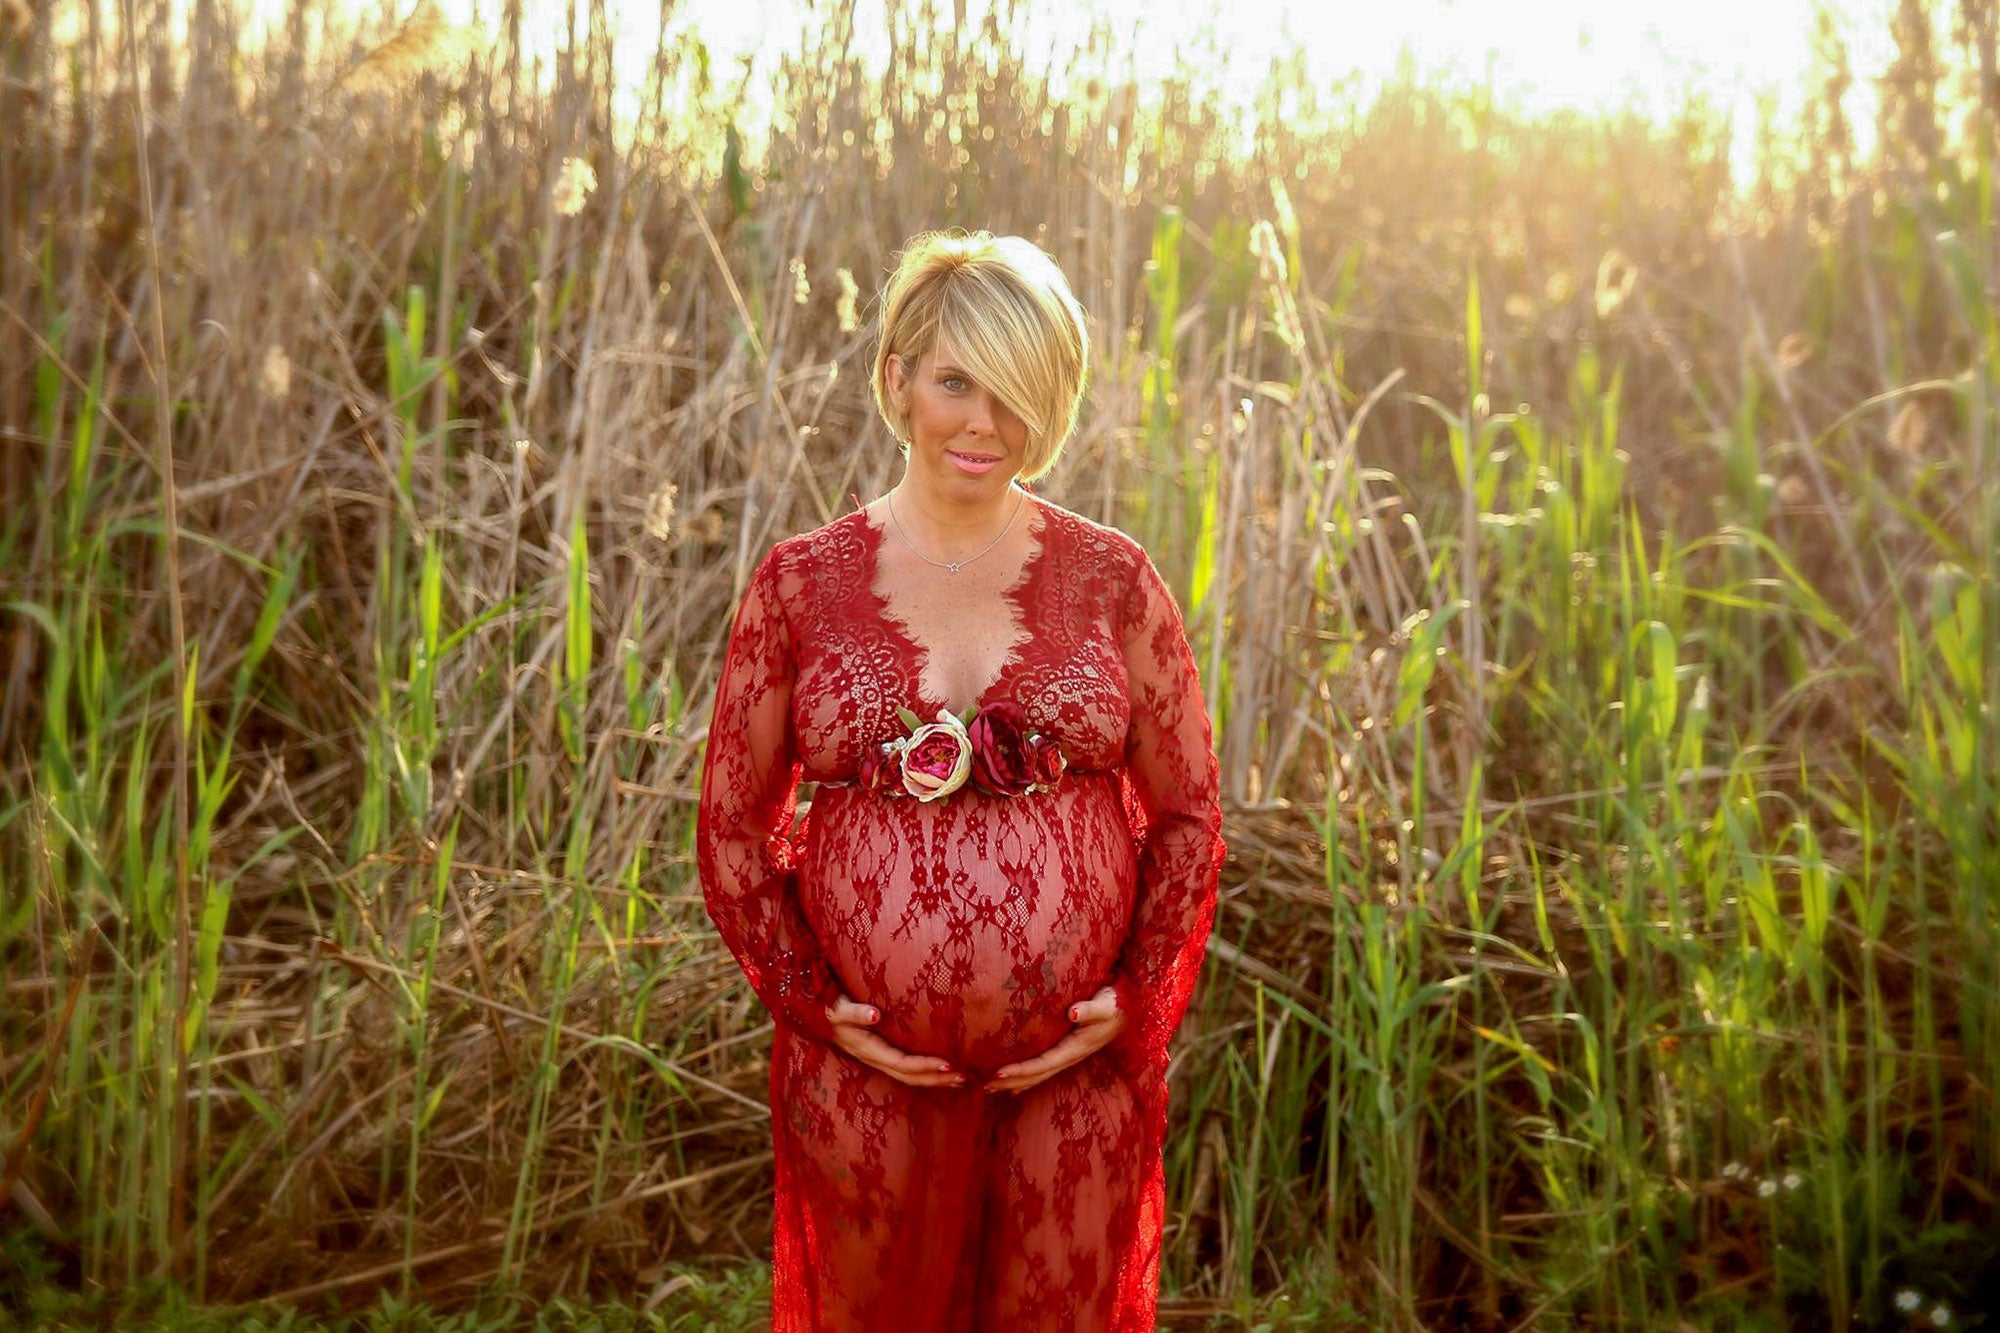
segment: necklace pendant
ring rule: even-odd
[[[948,562],[946,566],[949,574],[955,575],[960,571],[961,563],[957,562]]]

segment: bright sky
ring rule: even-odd
[[[1236,80],[1252,83],[1274,56],[1303,43],[1314,75],[1327,84],[1354,74],[1370,82],[1392,73],[1406,49],[1420,71],[1493,78],[1496,88],[1538,107],[1598,107],[1635,98],[1659,111],[1679,103],[1679,90],[1691,84],[1722,100],[1765,87],[1795,99],[1809,64],[1815,9],[1827,7],[1843,20],[1858,73],[1880,72],[1891,54],[1886,22],[1895,0],[1468,0],[1229,0],[1220,6],[1207,0],[1029,0],[1036,40],[1061,53],[1077,47],[1099,16],[1130,39],[1140,77],[1171,73],[1177,49],[1204,28],[1228,34],[1220,52]],[[675,8],[678,22],[701,34],[713,52],[773,51],[815,17],[814,5],[796,0],[685,0]],[[858,0],[862,31],[879,27],[884,0]],[[841,0],[818,0],[818,15]]]
[[[1357,80],[1362,90],[1392,74],[1406,55],[1419,73],[1490,83],[1501,99],[1532,109],[1624,107],[1665,115],[1692,89],[1732,111],[1742,131],[1754,127],[1758,95],[1770,96],[1787,123],[1805,96],[1815,10],[1828,7],[1840,17],[1858,84],[1854,119],[1865,127],[1867,93],[1892,56],[1887,20],[1896,0],[1226,0],[1227,22],[1216,20],[1217,0],[1017,0],[1035,17],[1023,27],[1027,57],[1060,64],[1086,40],[1093,22],[1105,22],[1126,46],[1130,71],[1144,83],[1167,76],[1203,31],[1225,35],[1202,44],[1194,67],[1215,78],[1226,96],[1245,102],[1272,58],[1302,44],[1311,76],[1322,88]],[[857,45],[864,58],[885,49],[886,6],[917,7],[911,0],[608,0],[623,85],[634,100],[655,44],[661,10],[671,12],[670,30],[698,35],[709,49],[718,81],[734,86],[744,57],[755,58],[750,89],[779,53],[843,2],[857,5]],[[526,0],[526,46],[546,54],[560,44],[569,0]],[[504,0],[438,0],[450,19],[490,30],[497,27]],[[326,0],[331,5],[409,12],[415,0]],[[259,17],[283,13],[293,0],[246,0]],[[969,32],[990,0],[960,0],[970,12]],[[955,0],[934,0],[948,22]]]

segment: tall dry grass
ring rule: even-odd
[[[658,52],[659,100],[629,140],[614,122],[605,36],[584,14],[544,89],[512,40],[464,45],[420,15],[367,49],[325,36],[303,6],[271,50],[242,53],[232,13],[206,4],[177,32],[135,1],[0,17],[0,258],[0,634],[0,952],[6,959],[0,1166],[13,1213],[71,1284],[120,1288],[161,1273],[215,1299],[366,1300],[379,1290],[660,1293],[670,1258],[757,1250],[766,1206],[763,1018],[701,914],[688,837],[707,703],[730,605],[763,550],[889,484],[896,456],[866,396],[868,298],[903,237],[941,223],[1028,233],[1058,256],[1097,322],[1092,397],[1051,493],[1142,538],[1181,593],[1216,717],[1233,846],[1208,976],[1175,1064],[1169,1310],[1305,1327],[1792,1322],[1893,1326],[1904,1287],[1965,1312],[1993,1296],[2000,786],[1996,278],[1994,21],[1982,7],[1904,5],[1876,150],[1856,152],[1836,32],[1821,31],[1826,96],[1741,190],[1715,117],[1524,119],[1477,92],[1402,85],[1343,101],[1275,68],[1252,146],[1193,78],[1151,98],[1120,80],[1108,38],[1076,54],[1061,98],[1017,56],[1034,11],[900,22],[886,69],[861,66],[843,12],[772,77],[776,130],[745,146],[738,90],[690,45]]]

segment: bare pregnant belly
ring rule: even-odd
[[[1044,1051],[1068,1033],[1067,1009],[1107,981],[1130,922],[1137,865],[1113,774],[1076,774],[1060,791],[997,799],[965,789],[934,804],[870,794],[853,787],[825,788],[814,800],[800,866],[801,905],[849,996],[882,1011],[874,1030],[902,1050],[945,1057],[976,1076]]]

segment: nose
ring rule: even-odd
[[[976,395],[970,409],[965,428],[969,434],[989,436],[995,434],[996,406],[989,392],[982,391]]]

